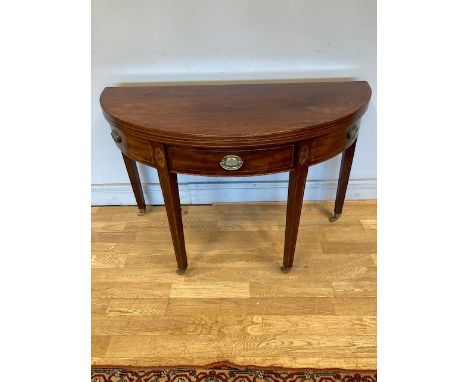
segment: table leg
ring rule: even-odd
[[[157,168],[161,187],[165,203],[165,206],[170,228],[177,263],[178,269],[177,274],[184,274],[187,267],[187,258],[186,253],[181,210],[177,178],[177,174],[169,172],[166,166]]]
[[[142,188],[136,163],[136,162],[122,153],[122,155],[127,171],[133,191],[138,207],[139,211],[138,215],[144,215],[146,208],[143,191]]]
[[[351,146],[350,146],[343,152],[342,157],[340,171],[338,184],[336,197],[335,201],[334,214],[329,220],[331,222],[337,221],[342,212],[349,178],[353,160],[356,144],[357,140],[355,140]]]
[[[282,272],[287,272],[293,265],[297,237],[303,200],[304,192],[308,170],[308,166],[303,166],[289,172],[289,178],[288,195],[286,221],[285,238]]]

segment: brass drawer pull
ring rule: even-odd
[[[233,170],[237,170],[241,167],[243,163],[242,159],[238,156],[234,155],[225,155],[220,162],[221,167],[226,170],[233,171]]]
[[[113,139],[116,143],[121,143],[122,141],[121,137],[120,136],[116,130],[112,130],[111,135]]]

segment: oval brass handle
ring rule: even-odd
[[[353,125],[348,131],[346,137],[349,140],[353,140],[357,137],[358,131],[358,127],[355,125]]]
[[[235,155],[225,155],[220,162],[221,167],[226,170],[230,171],[237,170],[242,166],[243,162],[241,158],[239,156]]]
[[[122,141],[122,139],[116,130],[112,130],[111,135],[113,139],[116,143],[121,143]]]

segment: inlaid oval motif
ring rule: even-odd
[[[301,149],[299,155],[299,163],[300,165],[304,165],[306,162],[309,155],[309,148],[307,145],[303,145]]]
[[[116,143],[121,143],[122,141],[122,139],[116,130],[114,130],[116,129],[112,130],[111,135],[113,139],[115,142]]]
[[[160,148],[156,148],[155,151],[155,158],[157,163],[159,167],[164,168],[165,166],[165,157],[161,149]]]
[[[239,156],[235,155],[225,155],[220,162],[221,167],[226,170],[233,171],[233,170],[237,170],[242,166],[243,162],[241,158]]]
[[[348,131],[346,137],[349,140],[353,140],[357,137],[358,133],[358,127],[355,125],[353,125]]]

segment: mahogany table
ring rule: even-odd
[[[361,81],[343,82],[320,82],[265,84],[203,85],[108,87],[103,90],[100,101],[104,115],[112,126],[112,137],[122,154],[140,213],[144,214],[146,207],[135,160],[157,169],[164,198],[179,273],[183,274],[187,267],[187,261],[177,178],[177,173],[216,176],[247,176],[289,171],[289,180],[283,264],[282,271],[292,268],[308,167],[343,153],[332,222],[339,218],[342,211],[358,134],[360,118],[366,111],[371,95],[371,90],[367,82]]]

